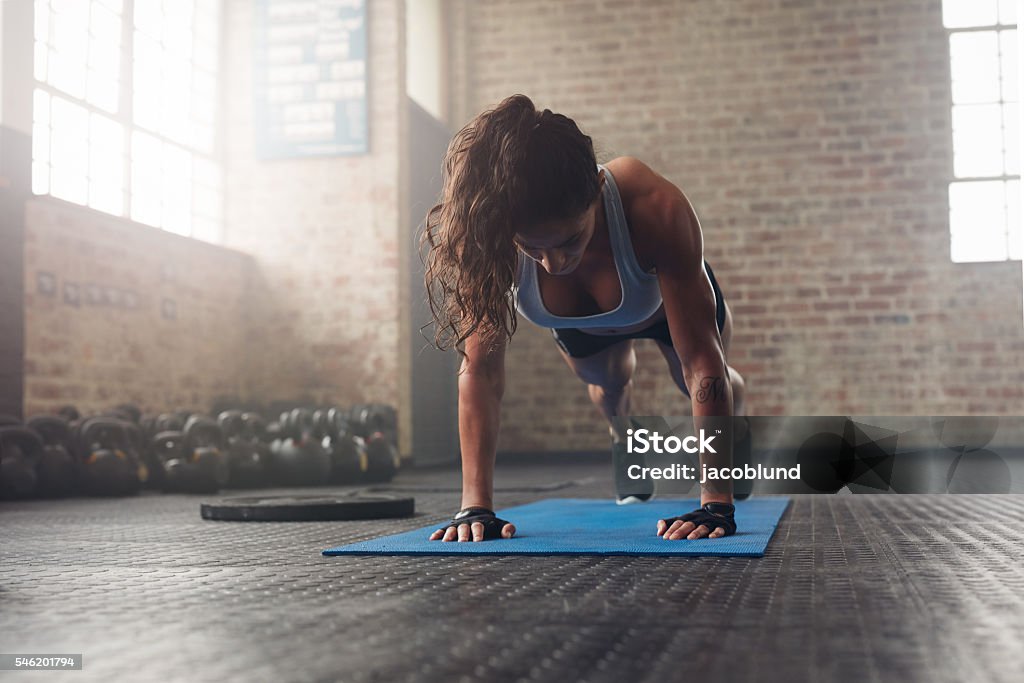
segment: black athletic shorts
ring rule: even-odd
[[[595,354],[619,342],[630,339],[653,339],[671,346],[672,341],[667,320],[663,320],[647,328],[627,334],[607,335],[588,334],[576,328],[565,328],[551,329],[554,339],[566,354],[574,358],[584,358]],[[713,288],[716,299],[716,318],[720,333],[724,326],[726,313],[724,298],[710,265],[705,260],[705,267]]]

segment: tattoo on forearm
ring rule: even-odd
[[[695,395],[697,402],[702,404],[711,401],[717,401],[726,397],[724,378],[715,376],[717,377],[705,377],[701,379],[698,390]]]

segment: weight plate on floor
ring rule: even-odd
[[[378,495],[330,495],[247,497],[226,498],[215,502],[201,504],[202,519],[224,521],[323,521],[356,520],[408,517],[414,515],[414,498]]]

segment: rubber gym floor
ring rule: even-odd
[[[457,504],[458,470],[405,470],[390,485],[416,496],[418,513],[415,519],[317,523],[236,523],[203,521],[198,514],[202,496],[146,494],[135,498],[21,502],[0,504],[0,652],[83,653],[83,671],[2,674],[3,680],[135,681],[518,681],[1020,681],[1024,667],[1024,504],[1020,496],[901,496],[869,495],[795,496],[763,558],[489,557],[322,557],[322,548],[442,521]],[[610,495],[610,467],[591,460],[575,463],[498,465],[499,508],[549,497],[602,497]]]

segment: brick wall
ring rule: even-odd
[[[574,118],[596,142],[600,161],[622,155],[637,156],[680,186],[696,206],[704,230],[706,251],[735,314],[735,328],[730,362],[748,378],[750,410],[757,414],[1020,414],[1024,409],[1024,346],[1020,263],[952,264],[949,258],[947,186],[952,174],[948,48],[938,0],[703,0],[617,0],[613,2],[506,0],[476,3],[452,0],[450,10],[453,127],[460,127],[475,113],[516,91]],[[581,385],[563,364],[547,334],[524,323],[511,346],[501,448],[512,450],[604,447],[605,435]],[[635,413],[681,414],[688,411],[651,342],[640,342]]]
[[[407,334],[407,308],[400,295],[407,238],[406,187],[401,170],[405,156],[404,5],[397,0],[368,2],[369,153],[359,156],[265,161],[258,158],[254,146],[252,76],[253,3],[249,0],[229,0],[226,5],[225,86],[224,100],[228,189],[226,244],[256,257],[259,273],[250,333],[254,356],[249,372],[255,398],[306,396],[318,401],[382,401],[408,408],[408,370],[401,335]],[[406,421],[408,409],[399,410]]]
[[[244,300],[253,271],[251,260],[245,255],[41,196],[27,202],[25,214],[25,415],[54,411],[62,405],[73,403],[84,413],[104,410],[123,402],[134,402],[147,411],[174,409],[207,409],[218,395],[242,395],[246,392]]]
[[[252,118],[252,3],[247,0],[226,2],[224,111],[227,190],[226,249],[187,239],[44,197],[27,202],[25,246],[26,329],[25,412],[30,415],[74,402],[85,412],[132,400],[147,410],[182,408],[208,409],[217,396],[232,395],[256,402],[305,398],[318,401],[382,401],[400,405],[404,438],[408,433],[409,361],[400,335],[408,335],[408,306],[399,295],[407,273],[399,266],[408,258],[406,183],[401,171],[405,156],[404,5],[397,0],[368,3],[370,153],[358,156],[300,160],[265,161],[255,158]]]

